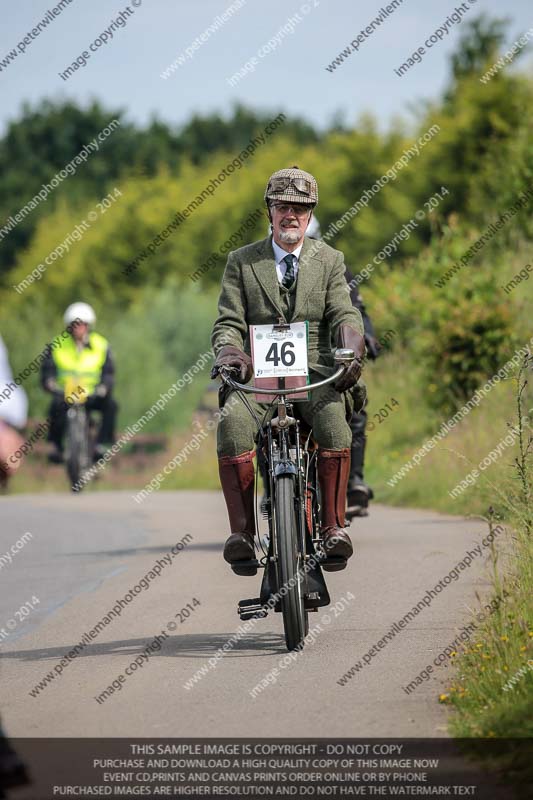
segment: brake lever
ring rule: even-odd
[[[212,379],[216,379],[216,377],[221,377],[222,381],[226,383],[228,379],[231,380],[232,376],[237,376],[240,371],[238,367],[233,367],[223,365],[219,367],[213,367],[211,374]]]

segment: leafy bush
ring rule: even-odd
[[[428,377],[433,382],[434,390],[428,394],[433,406],[446,413],[453,413],[474,393],[476,389],[497,371],[507,359],[510,345],[513,341],[512,318],[509,308],[502,304],[492,306],[484,302],[473,303],[471,298],[465,297],[455,303],[446,316],[439,315],[435,320],[434,328],[427,333],[424,360]]]

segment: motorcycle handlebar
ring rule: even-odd
[[[220,367],[219,373],[223,381],[232,387],[248,393],[259,394],[264,394],[280,396],[297,393],[304,393],[329,384],[335,381],[342,375],[346,368],[346,365],[341,365],[333,375],[321,381],[303,386],[299,387],[282,389],[274,387],[272,388],[260,388],[239,383],[230,377],[230,373],[239,372],[239,369],[234,367]]]

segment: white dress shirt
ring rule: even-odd
[[[0,419],[15,427],[21,428],[25,426],[27,419],[28,400],[25,392],[20,385],[14,383],[12,374],[8,358],[7,350],[0,335]]]
[[[276,270],[279,283],[281,284],[285,275],[287,268],[287,263],[282,260],[290,253],[282,249],[272,238],[272,244],[276,265]],[[291,253],[296,258],[296,262],[294,266],[294,274],[296,279],[299,267],[299,258],[303,244],[303,243]]]

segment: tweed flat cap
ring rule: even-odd
[[[317,182],[313,175],[300,169],[296,166],[283,169],[277,171],[270,176],[265,192],[264,197],[266,201],[295,202],[301,204],[317,205],[318,201],[318,189]]]

